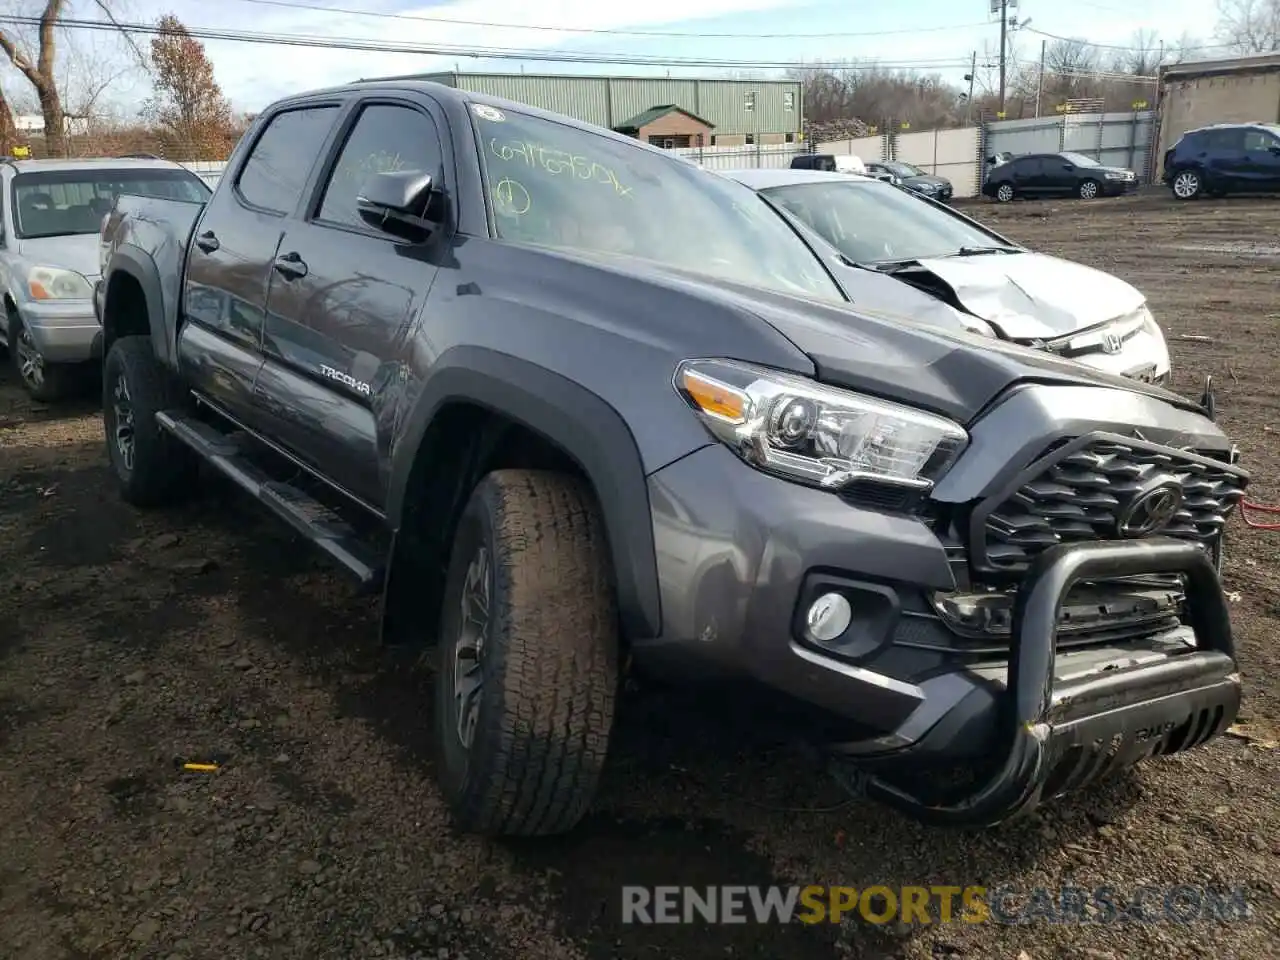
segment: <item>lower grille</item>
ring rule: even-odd
[[[1230,514],[1242,497],[1248,479],[1244,470],[1212,457],[1113,435],[1097,434],[1071,441],[1051,451],[1018,476],[1009,487],[977,505],[970,519],[971,564],[977,571],[1017,573],[1042,551],[1059,543],[1164,536],[1195,541],[1214,549]]]

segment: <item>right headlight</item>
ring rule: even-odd
[[[967,431],[951,420],[902,405],[819,384],[806,378],[730,360],[689,360],[678,366],[673,383],[710,432],[752,466],[784,478],[834,490],[858,480],[872,480],[917,489],[928,489],[947,471],[969,442]]]

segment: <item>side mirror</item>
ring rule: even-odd
[[[433,180],[430,174],[419,170],[408,170],[376,174],[367,179],[356,196],[357,210],[364,221],[375,228],[408,240],[423,240],[433,228],[427,217],[428,206],[433,194]]]
[[[1280,143],[1276,143],[1270,145],[1268,149],[1271,154],[1280,156]]]

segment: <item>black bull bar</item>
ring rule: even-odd
[[[1176,753],[1215,738],[1236,719],[1241,696],[1228,610],[1219,579],[1206,552],[1193,543],[1165,538],[1153,539],[1061,545],[1045,550],[1029,568],[1014,603],[1008,688],[1001,701],[998,728],[1005,760],[996,773],[962,798],[940,803],[928,802],[874,775],[861,784],[867,795],[928,823],[990,827],[1154,754]],[[1195,636],[1195,651],[1127,669],[1117,669],[1054,686],[1058,611],[1070,589],[1081,581],[1158,574],[1183,574],[1186,578],[1186,618]]]

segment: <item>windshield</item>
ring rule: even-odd
[[[151,169],[95,169],[20,173],[13,178],[12,205],[17,236],[24,239],[98,233],[104,215],[110,211],[116,197],[121,194],[196,202],[205,202],[212,191],[197,175],[185,170]]]
[[[923,170],[905,162],[897,161],[891,161],[884,165],[896,176],[903,178],[922,176],[926,175]]]
[[[955,255],[963,249],[1005,246],[1006,242],[955,216],[909,193],[879,181],[799,184],[770,188],[761,192],[816,231],[854,262],[861,263],[908,260]]]
[[[1073,152],[1066,152],[1059,155],[1076,166],[1085,167],[1090,167],[1099,166],[1099,163],[1093,159],[1081,154]]]
[[[846,302],[840,290],[811,249],[752,189],[702,170],[695,165],[567,124],[473,104],[484,161],[487,194],[494,212],[497,236],[506,240],[638,258],[713,275],[730,281],[813,298]]]

